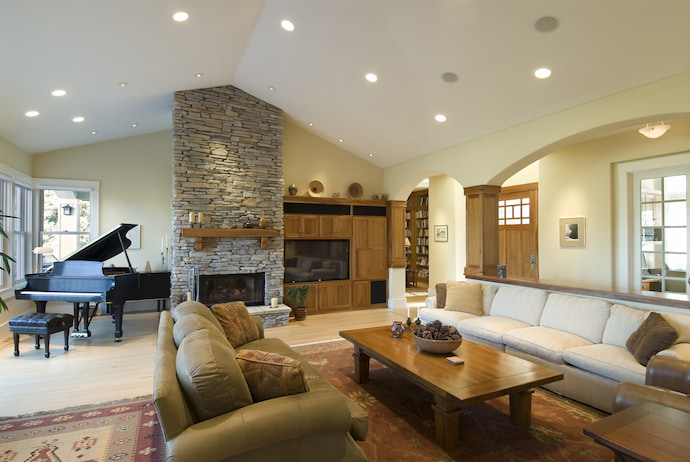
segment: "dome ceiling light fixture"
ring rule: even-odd
[[[661,137],[664,134],[670,129],[670,125],[664,124],[663,120],[660,124],[648,124],[644,127],[640,128],[638,131],[643,135],[648,138],[652,138],[652,139]]]

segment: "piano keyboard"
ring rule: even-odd
[[[72,297],[76,296],[83,297],[97,297],[102,298],[103,294],[99,292],[92,293],[90,292],[68,292],[46,291],[20,291],[21,294],[41,296],[67,296]]]

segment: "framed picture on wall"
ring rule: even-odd
[[[560,247],[585,247],[585,219],[583,216],[578,218],[560,218],[559,221]]]
[[[435,225],[434,228],[434,233],[435,241],[438,242],[447,242],[448,240],[448,225]]]

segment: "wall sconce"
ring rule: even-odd
[[[74,208],[68,204],[61,207],[63,211],[63,215],[69,216],[70,214],[71,216]]]
[[[640,128],[638,131],[643,135],[649,138],[657,138],[661,136],[665,133],[670,129],[670,125],[665,124],[662,120],[661,124],[651,124],[653,125],[648,124],[644,127]]]

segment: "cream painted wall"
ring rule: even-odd
[[[0,136],[0,163],[4,164],[25,174],[31,176],[31,168],[32,156],[27,153],[6,139]]]
[[[690,120],[670,122],[672,128],[659,139],[647,139],[635,131],[630,131],[573,145],[545,157],[540,161],[539,174],[539,235],[540,279],[590,284],[609,287],[615,285],[615,255],[616,210],[615,163],[690,151]],[[586,248],[560,248],[558,226],[561,217],[586,217]]]
[[[320,181],[324,186],[322,197],[333,197],[333,193],[339,193],[341,197],[346,198],[349,185],[356,182],[362,185],[363,191],[362,199],[371,199],[374,194],[380,195],[384,194],[383,181],[383,169],[363,160],[356,156],[326,141],[311,134],[288,119],[284,117],[283,124],[283,146],[285,195],[288,195],[288,187],[294,183],[298,189],[297,195],[307,195],[307,189],[310,182],[314,180]]]
[[[141,225],[141,249],[127,250],[132,263],[139,271],[143,271],[148,261],[154,271],[161,268],[160,258],[161,240],[166,234],[169,243],[171,230],[172,164],[171,158],[172,136],[170,130],[157,133],[98,143],[34,155],[32,176],[37,178],[69,179],[98,181],[100,185],[100,234],[122,223],[135,223]],[[122,255],[106,262],[119,266],[126,266],[126,258]]]
[[[505,187],[526,184],[539,182],[539,161],[536,161],[516,173],[503,183],[502,186]]]

